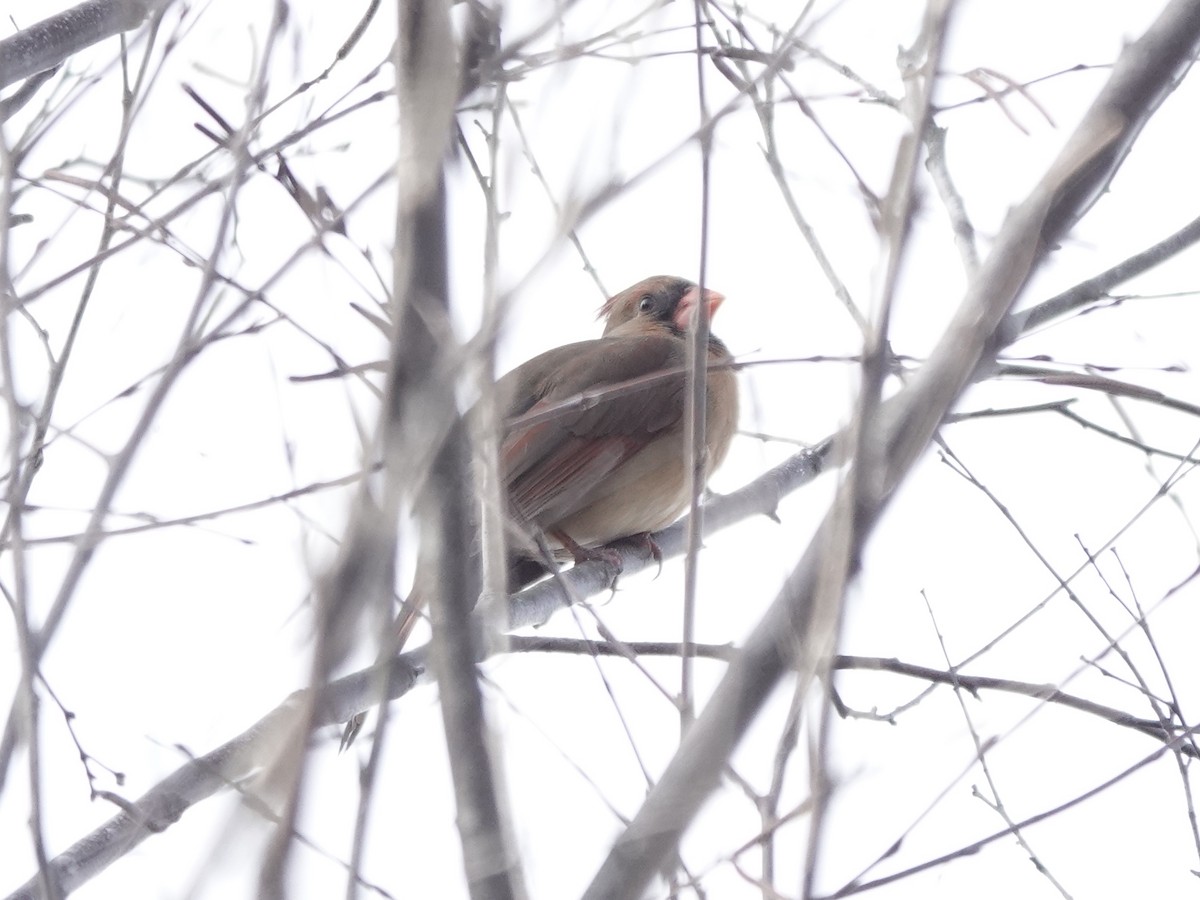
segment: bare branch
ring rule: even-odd
[[[1011,214],[933,356],[903,391],[881,409],[884,452],[877,472],[866,475],[884,488],[877,496],[859,495],[851,539],[856,548],[868,536],[890,493],[911,468],[947,411],[980,363],[1008,309],[1050,246],[1083,214],[1106,185],[1146,120],[1190,65],[1200,38],[1200,2],[1175,0],[1140,39],[1126,48],[1094,105],[1031,195]],[[593,900],[637,895],[676,846],[685,828],[716,785],[720,771],[775,684],[797,663],[812,666],[816,661],[803,659],[827,553],[838,551],[839,523],[829,516],[726,675],[659,782],[596,875],[585,896]]]
[[[138,27],[153,13],[167,6],[171,0],[87,0],[73,8],[46,19],[0,42],[0,88],[58,66],[75,53],[112,36]]]
[[[476,542],[471,454],[468,437],[456,412],[456,380],[438,355],[441,335],[450,333],[446,201],[442,171],[458,89],[457,66],[445,64],[456,55],[447,5],[443,0],[425,0],[400,6],[398,60],[401,127],[406,140],[418,145],[401,155],[401,188],[397,229],[395,293],[402,305],[391,355],[396,376],[389,383],[389,467],[397,461],[396,446],[404,429],[420,428],[431,410],[445,410],[452,423],[445,441],[436,447],[427,478],[416,495],[416,511],[422,530],[419,567],[433,574],[432,583],[421,577],[417,590],[429,590],[433,625],[431,659],[441,692],[441,707],[457,806],[457,820],[468,886],[473,900],[506,900],[524,895],[523,880],[514,845],[508,838],[507,820],[475,663],[481,636],[472,613],[482,580],[476,563],[462,564],[462,550]],[[414,404],[408,392],[425,400]]]
[[[294,734],[298,718],[311,709],[313,727],[327,726],[346,721],[359,706],[359,698],[370,694],[380,673],[366,669],[331,683],[318,691],[298,691],[246,731],[204,755],[188,761],[136,800],[127,811],[121,812],[47,863],[41,872],[9,896],[8,900],[42,900],[41,879],[43,875],[59,894],[71,893],[146,840],[173,825],[191,806],[232,785],[255,794],[260,790],[249,779],[260,770],[269,751],[286,735]],[[384,667],[389,695],[399,696],[411,688],[423,671],[426,657],[423,651],[414,651]]]

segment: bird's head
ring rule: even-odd
[[[606,320],[604,335],[609,336],[620,329],[619,334],[644,333],[665,327],[677,334],[683,334],[688,330],[701,302],[707,305],[709,321],[725,298],[721,293],[705,289],[702,293],[697,285],[687,279],[671,276],[653,276],[637,283],[609,299],[601,309],[599,315]]]

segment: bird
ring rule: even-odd
[[[500,470],[506,487],[510,520],[545,536],[552,547],[568,551],[577,561],[587,557],[588,550],[622,538],[651,533],[673,522],[689,504],[691,455],[685,442],[688,347],[687,333],[703,303],[711,320],[725,296],[676,276],[655,276],[643,280],[610,298],[599,311],[606,323],[601,338],[564,345],[536,356],[497,381],[497,390],[508,426],[500,450]],[[720,339],[710,334],[707,345],[705,471],[714,471],[725,458],[737,423],[738,395],[731,354]],[[590,398],[588,404],[570,405],[583,394]]]
[[[555,563],[544,551],[578,562],[599,556],[615,563],[617,556],[603,547],[617,540],[641,536],[658,556],[649,534],[671,524],[690,505],[692,455],[685,439],[689,334],[703,305],[710,321],[726,298],[683,277],[659,275],[646,278],[611,297],[599,310],[605,326],[600,338],[571,343],[539,354],[498,379],[496,387],[503,430],[498,459],[507,501],[508,590],[517,591],[553,570]],[[711,331],[707,339],[704,479],[725,459],[738,421],[738,390],[731,352]],[[398,617],[388,649],[393,654],[403,647],[424,601],[420,571]],[[361,725],[361,714],[348,724],[341,744],[345,750]]]

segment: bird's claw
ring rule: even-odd
[[[663,568],[664,556],[661,548],[650,532],[645,532],[632,536],[629,540],[634,543],[644,552],[657,563],[656,579],[661,575]]]
[[[619,577],[623,570],[623,564],[620,552],[605,546],[592,548],[583,547],[563,531],[556,531],[552,534],[572,556],[574,561],[575,565],[593,560],[603,562],[613,573],[610,583],[610,587],[614,588]]]
[[[623,563],[620,552],[604,546],[596,548],[579,548],[579,553],[573,553],[576,566],[582,562],[597,561],[603,564],[611,571],[612,576],[608,586],[615,591],[618,580],[623,571]]]
[[[339,749],[339,753],[345,752],[351,745],[361,730],[366,717],[366,712],[359,712],[353,716],[346,724],[343,733]]]

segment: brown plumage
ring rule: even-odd
[[[622,538],[652,532],[672,523],[687,507],[690,452],[685,444],[688,334],[701,302],[707,306],[710,319],[725,298],[679,277],[655,276],[641,281],[611,298],[600,310],[605,322],[603,337],[554,348],[518,366],[496,383],[506,429],[500,452],[500,466],[507,490],[510,517],[508,587],[515,592],[548,571],[533,536],[542,533],[552,548],[582,559],[588,550]],[[738,394],[729,351],[719,339],[710,335],[707,348],[706,474],[718,468],[727,453],[738,419]],[[386,654],[397,653],[408,637],[424,599],[419,571]],[[342,743],[343,750],[352,741],[362,721],[362,713],[347,724]],[[589,398],[585,404],[571,403],[583,393]]]
[[[672,523],[688,505],[689,452],[684,443],[688,328],[702,298],[699,289],[686,279],[656,275],[614,296],[600,311],[606,320],[603,337],[559,347],[533,358],[502,378],[498,384],[511,426],[501,447],[501,464],[514,520],[537,527],[561,546],[595,547],[626,536],[653,531]],[[724,459],[737,421],[737,387],[728,350],[718,338],[708,338],[707,410],[707,471],[712,472]],[[521,426],[521,417],[532,417],[585,392],[597,400],[580,408],[568,408],[530,426]],[[703,297],[711,316],[725,298],[708,290]]]

